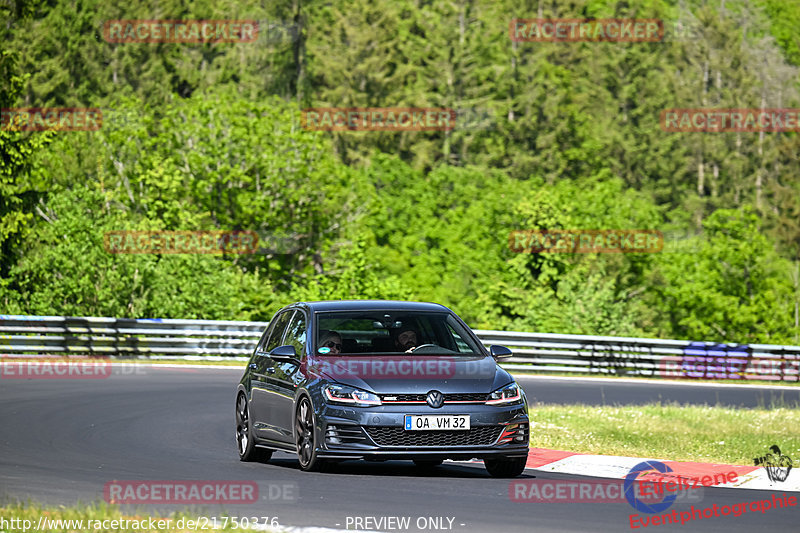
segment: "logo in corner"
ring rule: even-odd
[[[781,453],[780,448],[776,445],[770,446],[770,452],[764,456],[754,458],[754,465],[758,466],[763,465],[771,482],[784,482],[788,477],[793,465],[791,458]]]
[[[651,514],[659,513],[668,509],[673,504],[676,499],[677,495],[673,494],[667,496],[660,502],[652,504],[646,503],[638,499],[634,491],[634,483],[638,478],[640,473],[647,473],[654,470],[662,473],[672,472],[671,468],[663,463],[658,461],[644,461],[633,467],[625,477],[624,488],[624,494],[628,502],[638,511]]]

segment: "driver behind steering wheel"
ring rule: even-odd
[[[398,330],[398,331],[394,339],[395,348],[399,351],[409,353],[413,352],[418,345],[419,336],[415,330],[409,327]]]

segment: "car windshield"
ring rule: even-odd
[[[380,310],[376,311],[342,312],[326,312],[317,314],[316,353],[332,355],[341,354],[395,354],[402,353],[432,355],[451,355],[455,354],[470,355],[482,355],[482,351],[472,337],[452,314],[444,312],[423,312]]]

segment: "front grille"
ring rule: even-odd
[[[444,403],[460,402],[483,403],[487,400],[489,394],[483,393],[454,393],[450,394],[444,394]],[[426,394],[384,394],[380,396],[383,403],[403,403],[426,402]]]
[[[425,402],[426,400],[426,395],[422,394],[385,394],[381,396],[381,400],[390,403]]]
[[[397,447],[437,447],[460,446],[487,446],[493,444],[497,439],[504,426],[498,425],[494,426],[478,426],[469,430],[441,431],[407,431],[402,427],[365,427],[368,434],[378,446]]]
[[[488,395],[484,393],[465,393],[461,394],[445,394],[445,402],[468,402],[483,403],[488,399]]]

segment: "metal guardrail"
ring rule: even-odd
[[[474,330],[486,345],[499,344],[510,347],[515,355],[503,367],[548,372],[566,372],[671,378],[743,379],[774,381],[800,381],[800,346],[790,346],[761,344],[741,345],[696,341],[638,338]]]
[[[0,315],[0,352],[19,355],[39,355],[146,356],[155,356],[184,358],[188,356],[208,356],[249,357],[268,323],[262,322],[161,319],[129,319],[102,317],[77,317]]]
[[[629,376],[768,380],[773,381],[800,381],[800,347],[762,344],[741,345],[656,339],[474,330],[485,345],[499,344],[510,347],[515,354],[502,365],[510,369],[550,372],[602,374]],[[160,319],[123,319],[104,317],[79,317],[0,315],[0,357],[83,356],[147,357],[154,358],[243,360],[250,356],[267,322]]]

